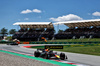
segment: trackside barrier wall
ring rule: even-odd
[[[23,44],[100,44],[100,42],[26,42]],[[7,42],[5,41],[0,41],[1,44],[10,43],[14,43],[10,41]]]
[[[99,44],[100,42],[30,42],[30,44]]]
[[[14,43],[9,41],[9,42],[4,41],[0,41],[0,44],[10,43]]]

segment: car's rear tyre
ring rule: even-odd
[[[60,58],[61,60],[65,60],[65,53],[60,53]]]
[[[40,52],[39,51],[35,51],[34,54],[35,57],[39,57],[40,56]]]

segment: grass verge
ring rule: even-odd
[[[62,49],[58,49],[58,50],[56,49],[54,50],[67,52],[79,53],[92,55],[96,55],[100,56],[100,46],[88,46],[84,47],[69,47]]]
[[[61,51],[68,52],[79,53],[84,54],[95,55],[100,56],[100,46],[86,46],[82,47],[65,47],[62,49],[50,49],[52,50]],[[39,46],[41,47],[37,47],[40,48],[45,48],[43,46]],[[38,48],[36,47],[31,47],[34,48]]]

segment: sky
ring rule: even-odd
[[[17,22],[51,22],[55,23],[53,22],[69,21],[84,20],[95,19],[99,19],[100,17],[100,0],[0,0],[0,29],[4,28],[4,27],[9,30],[12,29],[20,30],[19,29],[19,27],[14,25],[13,24]],[[63,25],[61,25],[60,24],[59,29],[61,29],[65,30],[67,27]],[[57,26],[53,26],[55,27],[55,30],[57,30]]]

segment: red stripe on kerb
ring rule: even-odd
[[[66,63],[68,64],[77,65],[74,63]]]
[[[22,46],[26,48],[31,48],[31,46]]]
[[[60,60],[53,60],[56,61],[60,62]]]
[[[31,48],[33,46],[42,46],[40,45],[34,45],[30,46],[21,46],[27,48]]]

